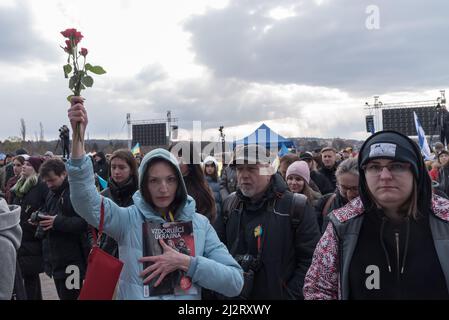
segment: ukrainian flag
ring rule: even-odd
[[[140,145],[138,142],[131,150],[132,153],[135,157],[136,155],[141,153],[140,149]]]

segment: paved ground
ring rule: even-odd
[[[40,273],[42,292],[44,301],[45,300],[59,300],[54,283],[53,279],[49,278],[45,273],[42,273],[41,275]]]

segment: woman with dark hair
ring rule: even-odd
[[[137,164],[133,155],[129,150],[123,149],[114,151],[110,158],[109,167],[109,174],[108,187],[101,192],[102,195],[114,201],[119,207],[127,207],[133,205],[134,203],[132,198],[134,194],[138,189],[138,173]],[[101,248],[110,254],[118,258],[118,246],[114,239],[104,234],[101,243]]]
[[[170,147],[169,150],[171,152],[177,157],[187,190],[188,194],[195,200],[197,211],[207,217],[212,224],[215,220],[217,215],[217,211],[213,194],[206,181],[201,165],[200,153],[196,149],[192,143],[179,143]]]
[[[120,248],[119,255],[124,264],[119,280],[117,298],[122,299],[142,300],[159,299],[175,299],[180,300],[201,299],[201,287],[213,290],[230,297],[238,295],[243,288],[243,276],[242,269],[219,240],[217,235],[207,218],[195,212],[195,201],[188,195],[177,160],[171,153],[163,149],[155,149],[145,156],[139,169],[139,189],[133,196],[134,205],[125,208],[120,207],[111,200],[100,196],[95,187],[91,161],[87,157],[84,150],[84,135],[88,120],[82,97],[72,97],[72,105],[69,110],[68,115],[73,129],[79,124],[81,139],[73,139],[71,159],[67,163],[73,208],[90,224],[98,228],[101,204],[104,203],[104,232],[116,240]],[[143,257],[143,222],[163,223],[167,221],[192,222],[195,247],[195,256],[189,256],[173,249],[161,239],[159,242],[163,249],[163,254],[154,256]],[[145,295],[145,287],[152,279],[157,279],[153,286],[158,286],[166,276],[173,272],[182,272],[191,279],[191,286],[183,291],[182,295],[175,294],[158,296]],[[144,263],[152,263],[149,267],[143,268]]]
[[[25,160],[23,156],[15,156],[13,159],[13,166],[14,176],[9,179],[6,184],[5,189],[5,199],[8,203],[8,204],[12,203],[13,197],[13,196],[10,191],[11,188],[16,184],[20,177]]]
[[[213,156],[209,156],[204,159],[203,165],[204,163],[204,174],[207,182],[211,190],[212,190],[215,201],[216,212],[217,212],[216,216],[220,216],[221,212],[222,200],[220,192],[220,179],[218,176],[218,162]]]
[[[333,211],[330,215],[330,222],[315,251],[311,265],[305,277],[304,294],[306,299],[443,299],[449,299],[449,201],[432,193],[431,181],[418,146],[406,136],[394,131],[380,131],[369,137],[362,146],[358,157],[359,171],[359,197],[353,200],[343,207]]]
[[[37,226],[30,223],[29,220],[32,214],[44,208],[48,191],[48,187],[40,178],[38,174],[41,165],[43,161],[38,157],[28,157],[23,163],[21,175],[17,182],[11,189],[13,199],[12,204],[21,205],[21,214],[20,223],[23,233],[21,246],[18,251],[18,259],[19,265],[24,281],[27,297],[30,300],[42,300],[41,284],[40,282],[39,273],[43,272],[42,241],[41,237],[35,237],[39,234],[43,236],[41,232],[37,233]]]

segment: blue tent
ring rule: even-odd
[[[240,140],[234,141],[234,147],[238,145],[257,144],[264,144],[268,150],[272,144],[277,144],[277,148],[280,149],[284,145],[288,148],[294,148],[294,143],[290,140],[285,138],[273,131],[272,131],[267,125],[263,124],[252,133],[246,137]]]

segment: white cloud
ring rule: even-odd
[[[449,83],[449,75],[445,62],[448,49],[440,33],[448,26],[444,16],[446,2],[434,0],[440,9],[431,11],[429,4],[418,4],[418,13],[403,12],[403,1],[396,5],[384,0],[380,1],[381,29],[373,34],[364,29],[365,17],[364,2],[344,0],[344,5],[334,1],[260,0],[198,0],[192,1],[170,0],[165,1],[109,0],[106,6],[104,1],[78,0],[0,0],[0,25],[6,31],[0,40],[0,94],[4,103],[0,138],[18,135],[19,118],[25,118],[31,134],[38,130],[38,122],[43,121],[47,138],[57,138],[57,128],[67,122],[65,97],[70,93],[62,72],[66,57],[60,46],[65,41],[59,32],[71,26],[81,30],[85,37],[80,45],[89,49],[88,62],[101,65],[108,71],[106,75],[95,77],[94,87],[84,92],[90,117],[90,138],[126,138],[125,116],[129,111],[134,119],[161,119],[169,109],[179,120],[182,128],[191,130],[193,121],[201,120],[205,138],[218,140],[218,126],[223,125],[228,138],[241,138],[254,130],[263,122],[284,136],[305,136],[366,138],[364,103],[377,93],[384,102],[435,99]]]

